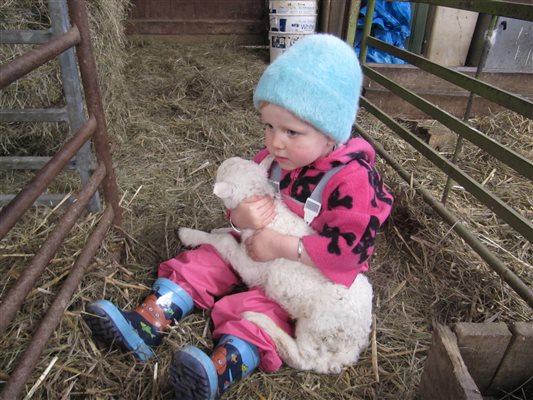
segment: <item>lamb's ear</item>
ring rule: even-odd
[[[222,199],[228,198],[232,196],[234,193],[234,187],[230,184],[226,182],[216,182],[214,185],[213,193],[218,197]]]
[[[268,171],[271,165],[274,160],[274,156],[269,154],[269,155],[262,160],[259,164],[262,167],[267,171]]]

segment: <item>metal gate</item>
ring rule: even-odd
[[[374,11],[375,0],[368,0],[360,57],[363,70],[366,77],[417,108],[427,115],[451,130],[457,135],[455,151],[450,161],[444,157],[413,133],[384,112],[365,97],[361,97],[361,105],[382,122],[396,135],[409,144],[436,167],[446,174],[447,180],[440,201],[435,198],[428,189],[413,179],[414,171],[407,170],[389,153],[360,127],[356,126],[358,133],[373,144],[377,151],[398,174],[413,187],[416,191],[465,242],[531,307],[533,307],[533,290],[523,281],[497,256],[445,205],[452,181],[456,182],[496,215],[519,235],[533,244],[533,225],[531,221],[493,193],[456,165],[463,141],[467,140],[529,181],[533,181],[533,162],[509,148],[491,138],[468,123],[474,96],[480,96],[527,118],[533,119],[533,103],[528,99],[516,95],[477,79],[482,71],[487,53],[490,49],[492,35],[499,16],[503,16],[520,20],[533,21],[533,5],[504,1],[487,1],[479,2],[460,0],[429,0],[415,2],[437,6],[442,6],[477,12],[493,16],[487,31],[483,50],[474,78],[462,73],[435,63],[421,56],[386,43],[370,35]],[[462,120],[431,103],[422,97],[396,83],[365,62],[367,51],[369,46],[393,55],[422,70],[468,91],[470,94]]]
[[[17,364],[0,394],[1,399],[13,399],[18,397],[35,366],[50,337],[60,322],[67,305],[83,276],[85,271],[106,235],[111,225],[122,226],[122,215],[109,146],[109,141],[97,77],[96,64],[93,54],[89,31],[87,11],[83,0],[68,0],[69,13],[72,25],[68,31],[33,49],[0,67],[0,90],[40,66],[54,59],[68,49],[75,47],[84,91],[88,117],[74,135],[66,141],[63,146],[0,213],[0,241],[8,233],[85,143],[92,139],[94,146],[97,165],[89,179],[48,236],[20,277],[1,300],[0,309],[0,336],[4,333],[13,320],[24,300],[53,257],[97,190],[101,186],[105,202],[100,220],[90,236],[30,342],[18,360]]]
[[[58,58],[65,101],[65,107],[48,107],[44,108],[0,110],[0,122],[67,122],[71,136],[85,121],[85,115],[81,90],[81,85],[77,69],[74,49],[70,48],[59,55]],[[39,44],[46,43],[51,39],[67,32],[70,27],[66,0],[48,1],[48,9],[51,21],[50,28],[45,30],[34,30],[0,31],[0,44]],[[90,177],[93,160],[90,142],[86,142],[80,149],[68,167],[77,170],[82,184],[86,184]],[[0,168],[7,169],[40,169],[50,158],[29,156],[7,157],[2,156],[0,160]],[[65,198],[65,194],[48,194],[38,197],[38,203],[51,206],[56,205]],[[99,192],[95,192],[87,207],[92,211],[100,210]],[[11,195],[0,195],[0,205],[9,202],[15,196]]]

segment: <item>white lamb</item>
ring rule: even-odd
[[[368,339],[371,327],[372,301],[372,287],[365,275],[359,274],[350,288],[332,283],[316,268],[301,263],[280,258],[266,263],[255,262],[248,257],[243,243],[254,231],[243,230],[241,244],[230,233],[210,233],[187,228],[179,228],[179,237],[183,244],[193,246],[205,243],[211,244],[234,268],[248,286],[261,286],[268,296],[282,306],[296,322],[295,339],[282,330],[266,315],[254,312],[246,312],[242,316],[263,328],[276,343],[281,358],[291,367],[302,370],[313,370],[320,373],[338,373],[345,367],[357,363],[360,354],[368,345]],[[223,162],[218,169],[214,191],[228,209],[234,208],[244,199],[253,195],[267,195],[275,197],[275,192],[267,177],[267,171],[272,159],[267,159],[260,166],[254,162],[235,157]],[[313,230],[298,216],[290,211],[281,200],[275,198],[276,217],[267,227],[288,235],[301,236],[312,234]]]

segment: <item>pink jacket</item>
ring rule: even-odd
[[[293,198],[304,204],[325,171],[341,164],[348,164],[333,176],[324,189],[322,197],[322,209],[311,225],[318,234],[303,237],[304,247],[315,264],[325,276],[334,282],[348,286],[354,281],[358,273],[368,271],[368,261],[374,249],[374,241],[377,231],[390,214],[394,198],[385,187],[381,177],[375,169],[375,152],[371,145],[362,138],[352,138],[347,143],[324,158],[317,160],[313,164],[291,171],[282,171],[280,189],[286,204],[294,212],[303,217],[303,206],[291,200]],[[262,160],[270,153],[264,148],[254,158],[257,163]]]

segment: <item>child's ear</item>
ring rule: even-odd
[[[228,198],[232,196],[234,193],[234,187],[230,184],[226,182],[216,182],[214,185],[213,193],[218,197],[222,199]]]

